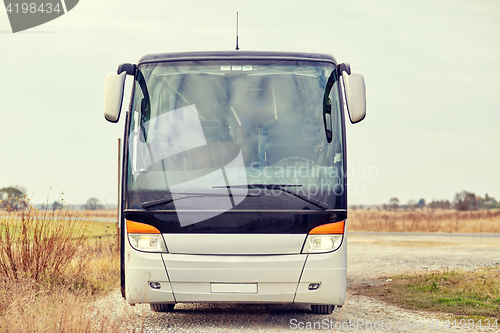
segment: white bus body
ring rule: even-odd
[[[348,112],[352,123],[359,122],[365,117],[365,92],[363,76],[351,72],[348,64],[339,64],[330,55],[286,52],[231,52],[166,53],[145,55],[137,64],[121,64],[117,72],[107,75],[105,89],[105,118],[113,123],[119,120],[126,74],[134,77],[133,91],[125,126],[120,208],[122,294],[129,304],[149,303],[154,311],[171,311],[176,303],[196,302],[285,303],[311,304],[313,312],[328,314],[344,303],[346,295],[346,244],[347,194],[344,110]]]

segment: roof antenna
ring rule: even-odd
[[[236,29],[237,27],[236,42],[236,51],[240,50],[239,49],[238,42],[238,11],[237,13],[237,25]]]

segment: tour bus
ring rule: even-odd
[[[365,83],[362,75],[351,72],[349,64],[337,62],[331,55],[311,53],[226,51],[219,52],[156,53],[143,56],[137,64],[121,64],[116,73],[109,74],[105,81],[104,111],[106,120],[117,123],[120,116],[126,75],[133,76],[130,106],[126,113],[120,190],[121,262],[121,291],[128,304],[149,303],[153,311],[172,311],[176,303],[293,303],[310,305],[313,313],[330,314],[336,306],[342,307],[346,297],[346,238],[347,202],[345,113],[353,124],[365,118]]]

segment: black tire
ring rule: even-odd
[[[311,305],[312,312],[316,314],[332,314],[333,310],[335,309],[335,305]]]
[[[175,304],[167,304],[151,303],[150,306],[152,311],[157,312],[170,312],[174,310],[174,308]]]

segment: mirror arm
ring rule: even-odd
[[[135,76],[137,68],[137,65],[128,63],[123,63],[121,64],[120,64],[117,70],[117,74],[121,74],[122,72],[126,72],[127,75],[130,75]]]
[[[351,75],[351,69],[350,64],[346,62],[346,63],[339,64],[338,67],[339,72],[339,76],[341,76],[343,72],[345,72],[349,75]]]

